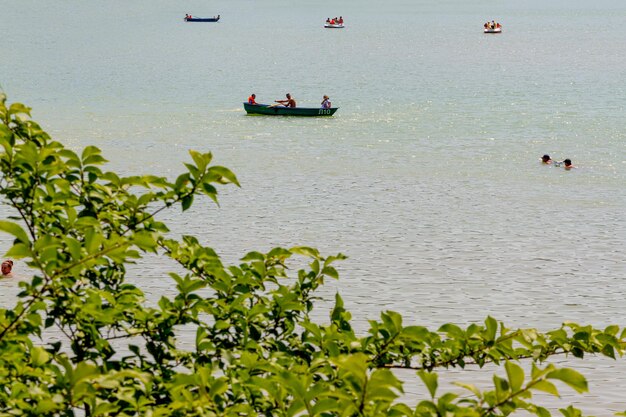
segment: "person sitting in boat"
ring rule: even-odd
[[[484,25],[484,29],[489,29],[489,22],[486,22]]]
[[[321,103],[321,108],[324,109],[330,109],[332,106],[328,96],[326,95],[323,96],[323,100]]]
[[[258,103],[255,100],[256,96],[253,92],[248,98],[248,104],[255,105]]]
[[[334,25],[335,24],[335,20],[334,19],[330,19],[330,20],[329,24],[332,25]]]
[[[546,154],[542,156],[541,160],[543,164],[552,164],[552,161],[549,155],[547,154]]]
[[[344,20],[343,20],[342,16],[340,16],[337,22],[338,22],[339,25],[343,25]]]
[[[286,99],[284,100],[275,100],[275,102],[282,106],[291,108],[295,108],[296,106],[296,102],[288,92],[286,95]]]
[[[327,18],[326,21],[327,24],[330,24],[331,21],[330,18]]]
[[[500,23],[496,23],[496,28],[499,28],[497,29],[501,28],[501,24]]]

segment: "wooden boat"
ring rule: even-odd
[[[498,27],[500,28],[496,28],[490,29],[492,28],[486,28],[484,29],[484,33],[501,33],[502,31],[502,27]]]
[[[332,116],[339,108],[322,109],[320,108],[302,108],[298,107],[292,108],[277,106],[272,106],[265,104],[255,104],[255,105],[244,102],[244,108],[247,114],[279,116],[292,116],[311,117]]]
[[[344,28],[344,25],[342,24],[333,24],[327,23],[323,26],[326,28]]]
[[[198,18],[190,17],[192,18],[186,17],[183,19],[187,22],[218,22],[220,18],[219,14],[217,17],[207,18]]]

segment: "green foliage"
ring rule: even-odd
[[[558,396],[557,382],[579,392],[587,391],[587,380],[576,371],[544,363],[550,356],[562,354],[581,358],[590,353],[615,358],[624,354],[626,332],[613,325],[602,330],[570,323],[545,334],[532,329],[511,330],[491,317],[465,328],[449,323],[434,331],[421,326],[406,326],[398,313],[387,311],[371,322],[367,335],[356,335],[339,293],[327,323],[316,323],[310,320],[319,287],[329,278],[339,278],[334,264],[345,256],[325,256],[311,247],[277,248],[267,253],[250,252],[236,265],[224,265],[214,250],[201,244],[193,235],[173,240],[158,215],[166,209],[188,210],[197,195],[205,195],[217,202],[218,186],[240,183],[229,169],[212,165],[212,154],[192,151],[184,173],[173,180],[156,176],[122,176],[104,170],[105,160],[93,145],[77,153],[52,140],[29,116],[30,109],[18,103],[7,107],[5,97],[0,95],[0,195],[13,212],[11,218],[0,221],[0,230],[15,238],[7,256],[22,259],[36,272],[30,282],[20,283],[21,291],[13,309],[0,309],[0,408],[2,415],[83,415],[222,416],[486,416],[507,415],[520,410],[543,417],[551,414],[532,400],[536,390]],[[170,259],[184,274],[169,273],[176,289],[149,308],[141,290],[127,280],[126,265],[148,253]],[[451,367],[482,366],[488,362],[502,367],[502,373],[493,376],[493,387],[485,389],[459,382],[458,391],[439,393],[438,374]],[[430,394],[413,407],[401,402],[404,387],[392,370],[411,368]],[[183,327],[197,335],[192,346],[179,345],[176,338]],[[50,327],[65,337],[59,341],[47,341],[43,335]],[[308,267],[292,273],[294,257],[307,259]],[[581,414],[571,406],[560,411],[567,417]],[[532,364],[528,375],[518,363],[524,359]]]

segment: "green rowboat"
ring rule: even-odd
[[[339,108],[321,109],[323,108],[292,108],[277,106],[273,107],[266,104],[251,104],[244,102],[244,108],[247,114],[279,116],[294,116],[311,117],[332,116]]]

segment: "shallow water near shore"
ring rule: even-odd
[[[323,288],[318,320],[323,320],[337,290],[341,293],[359,331],[383,309],[401,312],[407,322],[435,327],[448,321],[466,325],[492,315],[508,325],[552,329],[567,320],[599,326],[626,325],[626,186],[626,83],[626,26],[626,3],[617,1],[479,2],[389,1],[306,2],[230,0],[210,3],[192,1],[183,6],[160,0],[104,3],[23,1],[18,3],[0,0],[5,43],[0,59],[0,83],[10,99],[33,107],[33,117],[53,136],[75,150],[92,144],[102,148],[112,167],[126,174],[151,173],[176,176],[191,149],[214,152],[215,162],[236,172],[243,188],[223,189],[219,207],[201,200],[185,216],[171,209],[163,217],[174,233],[194,233],[232,263],[249,251],[303,245],[318,247],[324,254],[345,253],[349,259],[337,265],[342,279]],[[606,416],[626,409],[626,360],[595,359],[588,362],[566,361],[589,377],[591,393],[579,397],[564,388],[564,400],[546,399],[552,411],[569,400],[589,414]],[[326,93],[339,110],[334,118],[307,119],[246,116],[240,103],[254,91],[259,102],[270,102],[291,92],[301,106],[316,107]],[[164,272],[174,267],[163,260],[151,259],[132,268],[133,279],[154,301],[174,287]],[[17,261],[13,280],[0,280],[0,306],[9,307],[14,304],[18,280],[27,278],[23,265]],[[490,384],[490,370],[451,374],[449,378]],[[538,163],[545,152],[555,160],[572,159],[577,169],[570,171]],[[483,35],[481,25],[489,18],[503,23],[503,34]],[[222,15],[219,23],[184,23],[185,12],[198,16]],[[323,30],[326,17],[344,16],[346,29]],[[406,388],[411,402],[422,393],[414,382]],[[10,239],[1,236],[0,250],[7,251]]]

